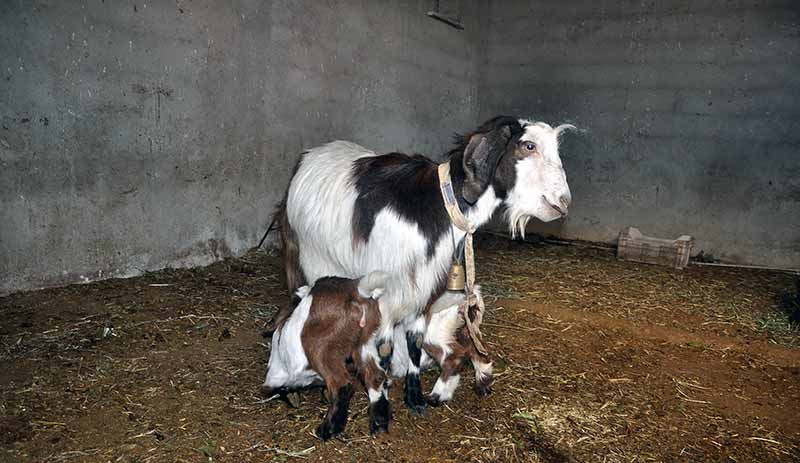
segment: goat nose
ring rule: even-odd
[[[567,210],[571,202],[571,195],[567,194],[566,194],[559,196],[559,203],[564,212],[565,211]]]
[[[567,210],[566,206],[563,205],[563,201],[559,200],[560,201],[553,201],[546,198],[544,198],[550,206],[552,208],[559,213],[562,217],[567,215]]]
[[[567,213],[566,209],[559,206],[551,203],[550,206],[559,213],[560,213],[562,217],[567,215]]]

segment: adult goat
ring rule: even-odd
[[[409,357],[405,380],[405,402],[413,411],[421,413],[426,406],[420,385],[419,368],[425,325],[424,308],[440,294],[457,243],[464,239],[466,233],[453,225],[441,197],[437,164],[424,156],[395,153],[380,155],[350,142],[336,141],[309,150],[304,153],[291,180],[285,200],[279,210],[285,269],[290,293],[325,276],[356,278],[376,270],[390,274],[380,301],[381,323],[372,341],[363,346],[361,360],[387,371],[393,351]],[[530,216],[549,222],[565,215],[572,199],[558,152],[558,136],[571,125],[552,127],[545,123],[499,115],[472,132],[456,139],[457,146],[449,154],[451,181],[458,205],[474,229],[486,223],[498,207],[504,207],[512,235],[523,234]],[[385,389],[368,390],[370,403],[382,402],[380,409],[390,413]]]

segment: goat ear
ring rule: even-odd
[[[559,137],[565,132],[569,130],[577,130],[576,126],[575,126],[571,124],[562,124],[558,126],[553,130],[556,132],[557,137]]]
[[[462,163],[465,176],[462,188],[462,195],[465,201],[471,204],[475,203],[488,186],[498,162],[504,153],[512,132],[508,126],[503,126],[486,134],[478,133],[472,135],[464,152]]]
[[[485,183],[480,180],[482,167],[485,163],[489,153],[488,140],[484,134],[476,134],[471,136],[463,157],[463,168],[465,175],[462,191],[462,195],[465,201],[471,204],[475,203],[485,188]]]
[[[362,309],[364,303],[365,305],[365,302],[357,298],[350,300],[350,307],[352,311],[353,314],[356,314],[360,316]]]
[[[356,298],[351,300],[350,303],[351,315],[360,319],[367,313],[372,309],[371,304],[376,302],[369,299],[360,299]]]

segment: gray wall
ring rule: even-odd
[[[729,261],[800,267],[800,15],[796,0],[552,1],[473,0],[441,2],[446,7],[460,6],[468,29],[463,33],[424,16],[432,1],[276,1],[81,2],[5,0],[0,9],[0,293],[116,276],[127,276],[167,266],[199,265],[243,252],[257,243],[300,150],[334,138],[350,139],[378,150],[416,150],[435,156],[446,150],[451,133],[469,129],[479,120],[500,113],[522,114],[554,122],[573,121],[586,132],[567,136],[562,149],[575,203],[566,222],[536,227],[538,231],[587,240],[610,241],[628,224],[655,236],[696,235],[699,248]]]
[[[48,1],[6,0],[0,2],[0,270],[0,293],[117,276],[128,276],[163,267],[203,264],[253,247],[265,229],[274,204],[282,195],[300,150],[337,137],[354,140],[377,150],[421,150],[435,155],[445,150],[452,133],[475,125],[477,105],[478,27],[463,33],[426,17],[429,1],[180,1]],[[469,12],[479,4],[470,1],[464,16],[478,18]]]
[[[566,137],[562,151],[574,199],[570,217],[563,223],[531,227],[541,232],[594,241],[611,241],[628,225],[639,226],[645,234],[672,238],[688,232],[698,239],[697,248],[729,261],[800,268],[800,2],[793,0],[675,0],[671,1],[563,0],[555,1],[492,1],[479,101],[481,117],[499,113],[527,114],[548,121],[572,121],[586,132]]]

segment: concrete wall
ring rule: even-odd
[[[200,265],[253,247],[267,226],[272,207],[282,195],[299,151],[334,138],[350,139],[378,150],[421,150],[435,155],[446,150],[452,132],[469,128],[476,124],[478,27],[462,32],[426,17],[429,1],[209,1],[47,1],[9,0],[0,2],[0,293],[116,276],[127,276],[167,266]],[[463,15],[478,19],[473,10],[480,3],[469,2]]]
[[[432,1],[350,0],[335,2],[273,0],[134,2],[9,0],[0,2],[0,293],[139,273],[168,266],[201,265],[255,246],[301,149],[335,138],[347,138],[379,150],[419,150],[435,156],[447,148],[450,135],[498,112],[530,115],[547,121],[572,121],[586,131],[566,138],[562,151],[575,199],[569,220],[537,229],[571,238],[610,241],[628,224],[655,236],[696,235],[699,248],[730,261],[800,267],[800,8],[795,0],[551,1],[478,0],[441,2],[443,7],[460,11],[468,30],[458,31],[424,16]]]
[[[605,0],[513,1],[492,1],[479,100],[481,117],[499,113],[527,114],[548,121],[572,121],[586,132],[566,137],[562,152],[574,199],[570,217],[563,223],[535,227],[538,231],[587,240],[612,241],[624,226],[639,226],[645,234],[672,238],[688,232],[698,239],[697,248],[731,262],[800,267],[800,3],[795,0],[645,0]]]

